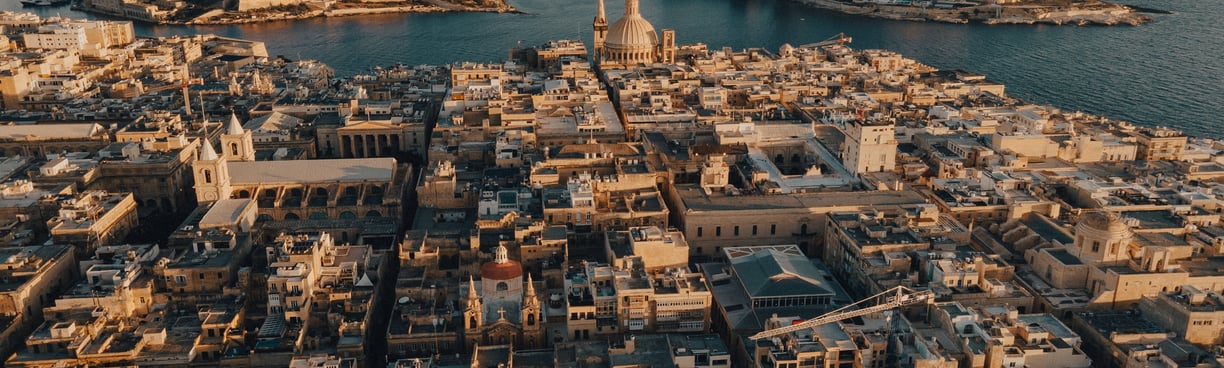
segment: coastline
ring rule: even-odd
[[[71,8],[84,12],[161,25],[222,25],[249,24],[328,17],[343,17],[367,15],[450,13],[457,12],[526,14],[503,1],[497,1],[499,5],[495,7],[475,7],[450,3],[443,0],[426,0],[429,4],[418,4],[391,6],[330,8],[326,9],[311,8],[307,10],[277,10],[271,8],[240,12],[217,9],[211,9],[189,19],[151,18],[134,17],[124,13],[80,3],[74,4]],[[386,4],[375,2],[358,4]]]
[[[958,8],[944,8],[868,3],[861,4],[838,0],[791,0],[797,3],[813,7],[851,15],[894,20],[913,21],[929,21],[962,24],[971,23],[992,24],[1026,24],[1077,25],[1081,26],[1094,25],[1112,26],[1125,25],[1137,26],[1152,21],[1151,17],[1141,13],[1162,13],[1157,9],[1139,8],[1126,5],[1101,1],[1079,4],[1069,7],[1060,7],[1049,5],[982,5]]]

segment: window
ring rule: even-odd
[[[776,224],[771,224],[770,227],[770,235],[776,235]]]
[[[186,283],[187,277],[184,275],[176,275],[175,278],[176,282],[180,285],[185,285]]]
[[[507,283],[503,281],[504,282],[499,282],[496,286],[496,290],[499,291],[507,291],[508,289],[508,285]]]
[[[702,237],[703,235],[703,229],[702,227],[698,227],[697,230],[697,237]]]
[[[1093,241],[1092,250],[1092,252],[1098,252],[1100,249],[1100,242],[1098,241]]]
[[[754,235],[754,236],[758,234],[758,227],[757,225],[753,225],[752,227],[751,234]]]
[[[716,237],[721,236],[721,226],[717,226],[716,229],[715,235]]]
[[[740,228],[738,225],[733,227],[733,235],[735,236],[739,236],[740,232]]]

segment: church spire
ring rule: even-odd
[[[533,299],[536,297],[536,293],[533,282],[532,277],[530,272],[527,273],[526,288],[525,297],[529,299]]]
[[[601,57],[608,29],[608,24],[605,11],[604,0],[598,0],[597,14],[593,22],[593,30],[594,52],[595,60],[599,60]]]
[[[215,150],[210,142],[206,138],[200,140],[203,144],[202,152],[200,154],[199,160],[206,161],[216,161],[219,157]]]
[[[241,135],[244,133],[244,129],[238,118],[237,118],[235,113],[231,112],[231,116],[227,125],[227,134],[232,135]]]
[[[474,277],[470,276],[469,277],[469,290],[468,299],[470,300],[477,299],[479,298],[474,281]]]

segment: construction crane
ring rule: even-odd
[[[786,326],[763,331],[750,337],[753,340],[764,339],[812,328],[822,325],[848,319],[922,303],[928,303],[933,300],[933,293],[925,290],[916,290],[903,286],[898,286],[812,319]]]
[[[187,117],[191,119],[193,115],[190,102],[189,89],[190,86],[203,84],[203,78],[190,78],[190,70],[186,70],[181,81],[182,97],[183,97],[185,112]],[[201,110],[203,110],[205,106],[201,105]],[[203,111],[201,111],[202,115]]]
[[[840,33],[823,41],[814,43],[804,44],[798,48],[805,49],[809,49],[832,45],[837,44],[835,45],[841,46],[847,43],[852,43],[852,37],[846,37],[844,33]]]

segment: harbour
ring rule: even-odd
[[[682,43],[702,42],[713,47],[765,47],[776,51],[782,44],[801,45],[843,32],[856,39],[855,47],[896,50],[943,69],[973,69],[1009,85],[1009,93],[1027,100],[1127,120],[1143,125],[1176,127],[1194,135],[1221,137],[1213,128],[1223,122],[1214,110],[1224,104],[1224,68],[1215,53],[1202,50],[1224,50],[1224,31],[1215,24],[1224,13],[1224,3],[1187,0],[1158,1],[1152,0],[1130,1],[1127,5],[1164,9],[1175,14],[1152,14],[1154,21],[1141,27],[1087,27],[956,24],[869,19],[813,8],[789,1],[664,0],[642,2],[642,12],[656,20],[658,26],[676,29]],[[314,19],[229,26],[157,26],[138,24],[135,31],[141,36],[167,36],[211,33],[266,42],[272,55],[320,60],[335,68],[338,75],[354,75],[379,65],[408,64],[443,64],[461,60],[504,61],[505,50],[518,44],[533,45],[552,39],[591,39],[584,27],[595,8],[595,1],[516,0],[509,3],[526,14],[471,13],[399,14]],[[42,16],[92,17],[65,7],[22,8],[15,2],[0,6],[1,10],[32,11]],[[620,11],[618,4],[609,4],[608,12]]]

